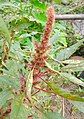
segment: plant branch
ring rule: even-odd
[[[68,14],[60,15],[62,14],[57,15],[56,13],[55,18],[55,20],[84,20],[84,14]]]

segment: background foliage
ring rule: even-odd
[[[79,76],[84,70],[84,54],[83,50],[84,44],[83,45],[84,40],[83,36],[75,32],[71,21],[56,21],[53,30],[52,34],[48,43],[52,46],[50,52],[46,55],[48,55],[48,59],[46,63],[46,67],[47,67],[56,74],[47,76],[48,78],[43,81],[39,84],[33,85],[33,72],[28,67],[33,58],[35,51],[35,45],[34,47],[35,42],[40,42],[43,33],[47,18],[46,13],[47,7],[53,4],[54,7],[57,14],[78,13],[84,13],[84,5],[83,1],[65,0],[8,0],[0,0],[0,118],[3,119],[28,119],[26,118],[33,119],[40,119],[38,118],[47,119],[57,119],[61,119],[65,118],[63,105],[64,105],[65,98],[69,100],[70,104],[74,104],[73,111],[80,110],[83,114],[84,112],[84,77]],[[28,97],[26,97],[24,92],[21,86],[24,84],[24,80],[26,80],[26,85],[27,93]],[[79,54],[82,58],[76,57],[73,56],[78,56]]]

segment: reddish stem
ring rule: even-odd
[[[43,92],[52,93],[51,91],[45,90],[34,86],[35,89],[43,91]]]

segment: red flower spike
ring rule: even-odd
[[[45,47],[47,45],[51,31],[52,31],[53,24],[55,20],[55,12],[53,7],[51,6],[50,6],[47,11],[47,17],[48,15],[46,26],[44,32],[44,34],[42,40],[42,45],[45,44]]]
[[[33,79],[34,77],[33,81],[34,83],[32,84],[39,82],[40,82],[41,78],[45,76],[47,76],[48,72],[49,74],[50,72],[47,67],[44,72],[40,71],[42,70],[40,69],[45,67],[45,61],[47,60],[47,56],[46,53],[50,48],[50,46],[48,46],[48,41],[52,30],[53,24],[55,20],[55,12],[53,7],[52,6],[48,8],[47,13],[47,17],[48,15],[47,21],[44,32],[41,43],[36,43],[35,41],[35,51],[37,52],[35,52],[33,61],[30,63],[32,64],[31,69],[33,69]]]

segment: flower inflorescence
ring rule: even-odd
[[[53,26],[53,24],[55,20],[55,12],[53,6],[50,6],[47,11],[47,21],[44,32],[42,39],[40,44],[36,43],[35,44],[35,53],[34,58],[32,62],[32,66],[33,72],[34,82],[38,82],[41,77],[46,76],[44,75],[48,72],[48,68],[45,72],[40,71],[42,70],[40,69],[44,67],[45,69],[45,61],[47,60],[47,56],[46,52],[49,50],[50,46],[48,44],[49,39]]]

